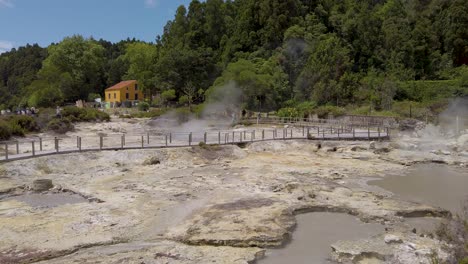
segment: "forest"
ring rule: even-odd
[[[203,1],[193,0],[188,7],[180,6],[172,20],[167,22],[162,34],[150,43],[128,38],[117,43],[76,35],[66,37],[60,42],[43,48],[36,44],[23,46],[0,55],[0,109],[24,107],[47,107],[74,102],[79,99],[90,100],[103,95],[104,89],[123,80],[137,79],[153,106],[202,104],[227,87],[234,86],[240,90],[242,106],[250,110],[259,111],[279,110],[292,115],[305,109],[324,107],[351,108],[357,115],[372,112],[397,114],[407,103],[436,109],[446,98],[468,95],[468,7],[467,0],[209,0]]]

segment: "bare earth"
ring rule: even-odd
[[[446,217],[450,213],[443,209],[396,199],[392,194],[366,185],[367,180],[382,177],[390,172],[403,172],[410,164],[422,162],[441,162],[466,168],[468,157],[460,154],[466,152],[464,142],[456,154],[444,155],[407,147],[408,143],[376,143],[377,151],[369,149],[369,142],[323,142],[303,140],[252,143],[244,148],[236,146],[218,146],[155,150],[112,151],[54,156],[7,163],[0,166],[0,263],[29,263],[41,261],[49,263],[252,263],[263,256],[265,249],[284,245],[296,225],[295,214],[328,211],[352,214],[364,221],[384,224],[388,231],[375,237],[359,241],[343,241],[333,244],[333,259],[341,263],[430,263],[430,256],[434,251],[442,261],[450,256],[444,244],[430,237],[412,233],[406,222],[407,217]],[[37,195],[32,202],[23,197],[31,194],[29,187],[34,179],[52,179],[55,187],[48,192]],[[115,129],[112,123],[107,125],[93,124],[80,127],[81,132],[93,129],[98,132]],[[121,124],[120,128],[133,125]],[[63,195],[71,196],[64,200]]]

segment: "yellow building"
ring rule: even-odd
[[[129,80],[127,81],[123,81],[105,90],[105,101],[111,103],[121,103],[125,101],[136,101],[143,100],[144,96],[142,92],[139,88],[137,80]]]

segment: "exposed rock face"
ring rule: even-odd
[[[407,264],[411,263],[432,264],[431,260],[434,256],[442,263],[447,263],[450,257],[446,252],[440,249],[445,245],[438,241],[428,238],[422,237],[412,234],[404,234],[400,233],[396,234],[379,235],[372,238],[355,241],[341,241],[332,245],[332,259],[340,263],[384,263]],[[399,238],[404,237],[404,239]]]
[[[253,246],[264,247],[276,247],[281,245],[289,238],[291,230],[295,225],[295,220],[291,211],[288,212],[286,204],[280,202],[273,199],[252,197],[252,198],[243,199],[232,202],[217,204],[196,215],[185,224],[175,228],[170,232],[174,238],[188,244],[197,245],[223,245],[239,247],[249,247]]]
[[[42,192],[47,191],[53,188],[52,180],[48,179],[37,179],[39,180],[34,180],[32,185],[31,188],[33,191],[38,192]]]

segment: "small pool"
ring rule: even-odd
[[[379,224],[370,224],[364,223],[355,217],[346,214],[338,213],[309,213],[296,216],[297,222],[297,228],[294,232],[291,242],[283,248],[279,249],[267,250],[266,257],[257,263],[261,264],[319,264],[330,263],[329,258],[331,251],[331,244],[341,240],[352,240],[366,238],[384,232],[384,226]]]
[[[460,211],[462,201],[468,198],[468,170],[440,164],[420,164],[411,167],[407,173],[403,175],[390,175],[378,180],[368,182],[369,185],[377,186],[393,193],[403,199],[440,207],[456,213]]]

